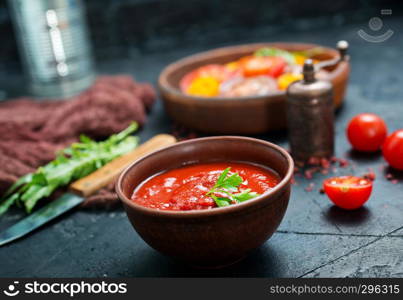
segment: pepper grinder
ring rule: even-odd
[[[315,67],[311,59],[307,59],[304,64],[303,69],[303,79],[290,85],[287,90],[287,116],[290,146],[292,155],[296,163],[303,164],[313,157],[318,158],[330,158],[334,152],[334,122],[333,91],[332,84],[328,81],[317,80],[315,77]]]

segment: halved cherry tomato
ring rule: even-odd
[[[386,139],[383,145],[382,149],[384,158],[389,164],[389,165],[398,170],[403,170],[403,129],[401,129],[394,132],[389,136]]]
[[[281,57],[277,57],[253,56],[248,56],[241,58],[239,61],[243,71],[244,76],[249,77],[261,75],[267,75],[276,78],[282,74],[287,64],[285,60]]]
[[[329,178],[324,181],[323,186],[325,192],[332,202],[337,206],[344,209],[349,210],[353,210],[361,207],[369,198],[371,194],[373,185],[372,181],[360,177],[352,176],[342,176],[336,177]]]
[[[233,77],[241,74],[241,70],[236,70],[238,69],[232,70],[222,65],[214,64],[210,64],[201,67],[186,74],[181,80],[179,85],[182,92],[186,92],[193,81],[197,78],[202,77],[206,77],[213,78],[219,81],[220,83]]]
[[[380,149],[386,137],[387,133],[387,127],[383,119],[376,115],[371,113],[363,113],[357,115],[352,119],[348,125],[347,130],[347,137],[354,149],[361,151],[371,152],[376,151]]]

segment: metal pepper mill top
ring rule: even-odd
[[[289,138],[292,156],[297,163],[303,163],[308,161],[311,157],[322,158],[328,158],[332,156],[334,152],[334,120],[333,93],[332,84],[327,81],[323,81],[315,79],[315,67],[311,59],[307,59],[304,64],[303,69],[303,80],[295,82],[288,87],[287,92],[287,115]]]

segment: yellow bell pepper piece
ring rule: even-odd
[[[299,54],[294,54],[295,63],[298,65],[303,65],[305,61],[307,58],[306,56]]]
[[[196,96],[211,97],[217,96],[219,93],[219,88],[220,84],[218,80],[213,77],[196,77],[191,83],[186,92],[190,95]]]
[[[300,80],[303,78],[302,74],[289,73],[285,73],[279,77],[277,81],[278,87],[281,90],[286,90],[290,84],[294,82],[295,81]]]
[[[238,61],[234,61],[232,62],[228,63],[224,66],[230,71],[234,71],[240,68],[240,65]]]

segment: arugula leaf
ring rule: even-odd
[[[237,193],[232,193],[238,191],[239,186],[244,180],[238,173],[234,173],[228,176],[231,168],[229,166],[221,173],[212,189],[205,195],[212,198],[219,207],[228,206],[234,201],[238,203],[249,200],[258,196],[259,194],[250,190],[252,189],[246,189]],[[221,195],[224,194],[229,197],[217,197],[216,194],[217,193]]]
[[[83,135],[80,136],[80,142],[74,143],[69,147],[58,152],[56,159],[39,168],[34,173],[23,176],[13,185],[9,189],[0,200],[0,215],[7,211],[8,208],[15,203],[20,203],[24,205],[27,212],[30,213],[38,201],[51,195],[57,188],[68,185],[70,182],[86,176],[115,158],[124,154],[135,148],[138,144],[138,137],[130,136],[138,127],[137,123],[132,123],[129,127],[117,134],[111,135],[106,141],[97,142]]]

